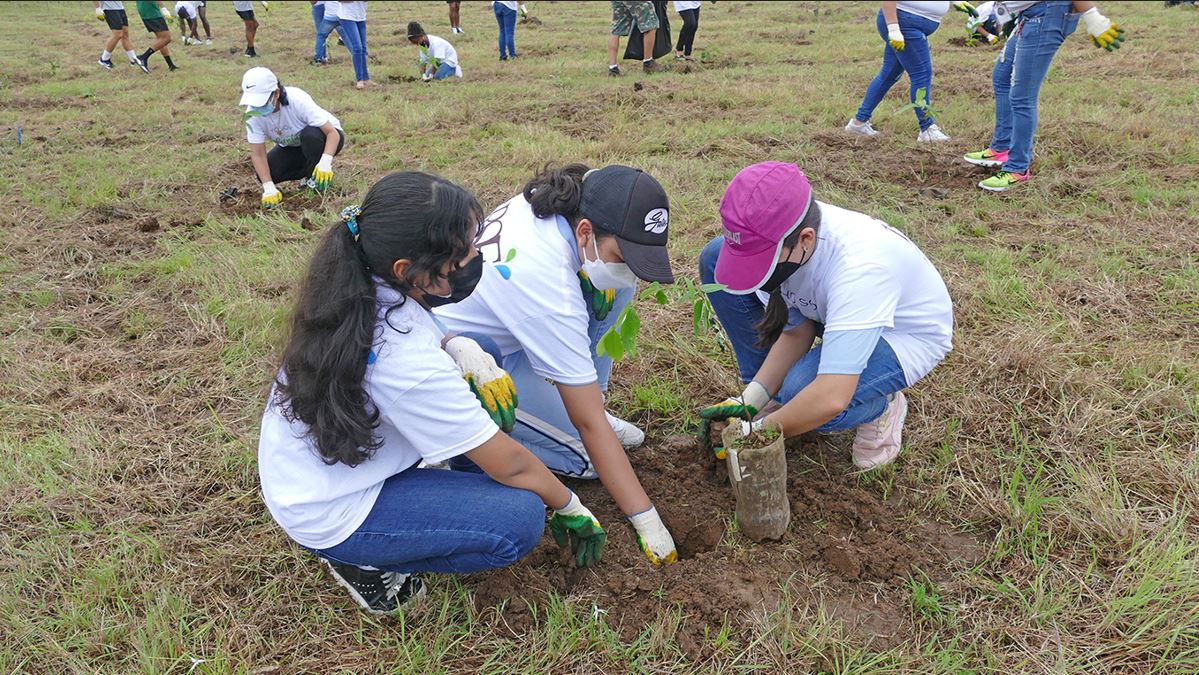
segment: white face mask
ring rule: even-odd
[[[635,288],[637,284],[637,277],[625,262],[617,263],[603,261],[600,257],[596,240],[593,234],[592,244],[596,257],[594,261],[586,259],[585,246],[582,266],[582,270],[589,278],[593,286],[600,290],[617,290],[627,288]]]

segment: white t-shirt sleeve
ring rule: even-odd
[[[246,121],[247,141],[251,144],[263,144],[266,140],[266,136],[261,127],[262,123],[262,118],[256,117]]]
[[[879,327],[894,328],[894,317],[903,286],[900,280],[893,278],[892,272],[881,264],[873,263],[864,263],[854,266],[852,274],[845,275],[833,282],[827,293],[828,308],[825,317],[825,331],[842,331],[866,329]]]
[[[332,119],[331,114],[315,103],[311,96],[301,90],[288,88],[288,102],[294,113],[306,126],[321,127]]]
[[[590,342],[587,319],[574,314],[564,313],[530,318],[508,326],[513,335],[523,346],[532,368],[535,373],[556,383],[573,386],[585,385],[597,382],[598,378],[593,361],[589,352]]]
[[[441,353],[442,358],[431,359],[432,363],[415,367],[426,372],[421,380],[389,400],[374,400],[381,416],[404,437],[426,462],[437,463],[463,454],[478,447],[495,435],[499,429],[487,414],[448,355]],[[375,390],[385,389],[385,384]]]

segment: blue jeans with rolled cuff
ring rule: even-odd
[[[902,10],[897,10],[898,22],[905,41],[904,51],[898,52],[890,46],[885,18],[881,10],[877,13],[876,26],[883,41],[883,61],[879,72],[869,85],[855,117],[860,122],[868,121],[889,90],[906,71],[910,81],[910,101],[916,103],[917,90],[924,88],[925,92],[925,105],[931,100],[931,86],[933,71],[928,41],[928,36],[935,32],[941,24]],[[921,130],[925,130],[935,122],[920,108],[916,108],[915,113]]]

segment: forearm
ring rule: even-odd
[[[1094,2],[1090,0],[1075,0],[1072,5],[1072,9],[1074,13],[1082,13],[1088,11],[1096,6]]]
[[[898,24],[897,9],[897,2],[893,1],[885,1],[880,3],[884,18],[886,24]]]
[[[466,453],[466,457],[475,463],[493,480],[507,486],[531,491],[538,495],[546,505],[552,508],[563,508],[569,500],[569,491],[545,466],[536,456],[501,431],[497,431],[491,438],[478,447]]]
[[[273,182],[270,172],[265,149],[261,144],[252,146],[251,153],[251,161],[257,175],[261,183]]]
[[[778,392],[787,374],[797,361],[810,350],[815,338],[815,324],[809,320],[791,330],[783,332],[771,347],[766,358],[753,379],[761,384],[772,397]]]
[[[325,142],[323,154],[332,156],[336,154],[337,149],[340,139],[338,131],[333,127],[331,123],[326,123],[327,129],[325,129]]]
[[[610,425],[603,419],[602,426],[586,429],[579,428],[583,443],[602,484],[625,515],[631,515],[642,512],[650,508],[651,504],[650,500],[640,483],[625,452]]]
[[[838,415],[847,407],[858,380],[858,375],[818,375],[816,379],[778,410],[765,418],[765,424],[778,424],[782,429],[785,437],[792,437],[816,429]]]

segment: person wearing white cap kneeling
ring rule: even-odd
[[[273,72],[265,67],[256,67],[247,71],[243,78],[240,105],[245,107],[247,139],[251,146],[251,159],[256,173],[263,186],[262,204],[265,209],[281,204],[282,196],[276,186],[276,181],[301,180],[302,186],[322,191],[327,188],[333,176],[332,161],[344,146],[345,136],[338,119],[315,103],[305,91],[296,87],[281,85]],[[268,153],[265,148],[267,138],[277,145]]]
[[[433,311],[450,330],[493,345],[514,382],[519,399],[512,437],[533,452],[551,471],[565,476],[588,479],[599,478],[636,531],[638,547],[653,565],[677,561],[675,543],[638,478],[624,449],[642,444],[645,435],[637,426],[606,413],[604,397],[612,364],[610,356],[597,356],[598,341],[614,324],[635,293],[638,279],[663,283],[674,282],[667,252],[669,205],[664,188],[649,174],[631,167],[614,165],[592,170],[578,163],[546,169],[527,183],[522,192],[501,205],[484,220],[476,243],[485,261],[482,278],[473,294],[463,300],[448,299]]]

